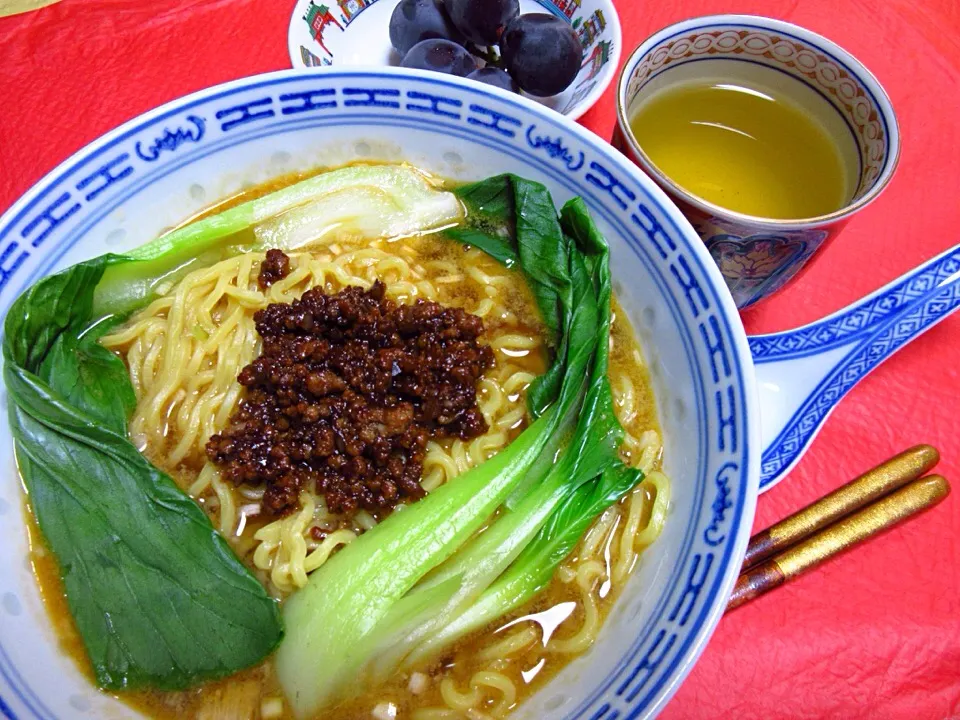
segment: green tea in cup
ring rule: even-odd
[[[838,143],[816,117],[779,88],[750,85],[738,80],[693,81],[666,87],[640,103],[629,123],[635,139],[660,171],[690,193],[726,209],[748,215],[776,219],[810,218],[832,213],[847,204],[854,189]],[[783,78],[782,85],[800,84],[790,78]]]
[[[705,243],[739,308],[748,308],[793,281],[840,231],[847,221],[879,196],[892,179],[899,155],[900,139],[895,115],[886,92],[864,66],[836,44],[804,28],[771,18],[743,15],[716,15],[683,20],[653,34],[632,53],[622,68],[617,95],[617,126],[611,141],[656,182],[675,203]],[[641,239],[648,236],[662,255],[667,252],[652,229],[636,216]],[[689,296],[695,309],[696,290]]]

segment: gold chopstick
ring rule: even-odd
[[[741,571],[745,571],[847,515],[868,505],[875,500],[921,477],[936,465],[939,460],[939,452],[931,445],[917,445],[888,460],[794,514],[752,537],[747,550]]]
[[[911,482],[881,499],[819,531],[740,575],[725,610],[730,611],[817,566],[826,560],[895,525],[938,504],[950,493],[949,483],[942,476],[932,475]]]

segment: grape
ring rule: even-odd
[[[452,21],[468,40],[483,46],[493,45],[497,43],[505,27],[519,15],[519,0],[445,0],[447,10]]]
[[[581,66],[583,50],[580,40],[569,24],[552,15],[531,13],[519,16],[509,23],[501,38],[500,49],[506,68],[524,91],[537,96],[551,96],[563,91],[571,84],[579,72]]]
[[[449,18],[441,0],[401,0],[394,10],[390,20],[389,31],[391,43],[401,56],[406,54],[412,47],[423,40],[436,38],[445,39],[460,43],[464,40],[463,36]]]
[[[404,57],[401,63],[401,67],[426,70],[465,77],[477,69],[477,63],[473,56],[461,46],[451,41],[442,39],[426,39],[413,46]]]
[[[470,79],[514,92],[519,92],[519,87],[510,75],[505,71],[498,68],[488,66],[477,70],[466,76]]]

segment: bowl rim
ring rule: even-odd
[[[630,53],[619,72],[616,97],[617,127],[630,152],[641,166],[656,182],[699,211],[724,220],[772,230],[797,230],[814,229],[844,222],[877,199],[891,182],[901,158],[901,137],[898,119],[888,93],[873,73],[856,57],[833,41],[816,32],[790,22],[765,16],[748,14],[714,14],[695,17],[669,24],[650,35]],[[694,30],[726,26],[734,27],[751,27],[780,33],[818,48],[823,53],[849,70],[863,83],[880,111],[888,139],[889,155],[881,173],[867,192],[832,212],[808,218],[771,218],[734,211],[700,197],[682,187],[659,169],[637,141],[630,129],[626,103],[626,93],[633,74],[642,57],[663,40]]]
[[[552,111],[576,121],[593,107],[611,85],[617,76],[623,49],[622,27],[617,9],[613,0],[595,0],[604,5],[604,16],[612,38],[610,59],[599,77],[604,78],[597,82],[593,89],[566,113],[556,110]],[[287,30],[287,52],[293,70],[311,71],[315,69],[304,64],[298,51],[299,43],[295,37],[295,29],[298,24],[301,6],[312,0],[295,0]],[[399,66],[385,65],[374,65],[364,66],[340,64],[339,68],[366,68],[372,70]],[[551,0],[534,0],[551,14],[558,15],[558,12],[552,12],[544,3],[554,6]],[[328,67],[337,67],[337,63],[333,62]]]
[[[731,350],[740,370],[738,383],[743,399],[746,436],[743,443],[748,466],[743,469],[744,491],[739,513],[735,518],[737,533],[728,546],[727,564],[712,583],[717,587],[711,603],[701,610],[701,621],[687,633],[687,646],[677,658],[675,667],[663,679],[642,710],[644,718],[656,715],[675,693],[705,648],[725,609],[726,601],[735,583],[750,534],[759,490],[760,462],[760,420],[754,368],[747,338],[731,295],[709,253],[679,209],[660,187],[605,141],[587,129],[530,99],[496,88],[433,73],[399,68],[328,67],[311,69],[308,74],[355,77],[383,76],[452,85],[469,93],[492,96],[511,103],[552,123],[562,125],[567,132],[594,149],[608,161],[646,190],[662,212],[687,239],[688,248],[709,281],[733,344]],[[150,126],[158,120],[182,113],[193,105],[227,96],[235,92],[304,79],[306,72],[289,69],[245,77],[196,91],[167,102],[126,122],[84,146],[46,174],[0,216],[0,241],[8,237],[23,214],[42,194],[66,180],[72,171],[100,152]],[[578,700],[579,705],[569,712],[583,713],[582,705],[609,691],[609,681],[603,687],[595,686]],[[6,675],[0,661],[0,677]]]

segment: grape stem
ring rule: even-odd
[[[487,66],[503,69],[501,56],[490,47],[482,48],[468,41],[466,48],[469,52],[483,60]]]

